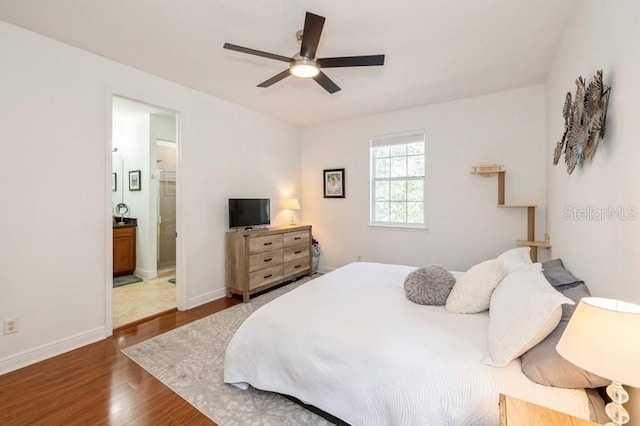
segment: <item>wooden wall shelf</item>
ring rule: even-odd
[[[516,240],[517,246],[527,246],[531,248],[530,256],[533,262],[537,262],[538,256],[538,248],[550,248],[551,246],[548,234],[545,234],[545,241],[539,241],[535,240],[535,212],[537,205],[533,204],[505,204],[505,179],[506,171],[503,165],[481,165],[473,167],[471,173],[480,175],[484,177],[498,175],[498,200],[497,207],[502,208],[527,208],[527,240]]]
[[[551,246],[549,242],[547,241],[539,241],[521,240],[517,240],[516,242],[518,246],[541,247],[539,248],[550,248]],[[548,237],[548,234],[545,235]]]
[[[471,174],[478,174],[487,177],[492,176],[500,172],[504,171],[504,165],[481,165],[472,167]]]

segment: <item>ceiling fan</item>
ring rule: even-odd
[[[324,68],[346,67],[379,66],[384,65],[385,55],[375,55],[323,58],[316,58],[316,53],[324,24],[325,18],[307,11],[303,30],[298,31],[296,35],[301,45],[300,53],[290,57],[283,56],[227,43],[224,44],[223,48],[249,54],[289,63],[289,68],[282,72],[261,83],[257,87],[266,88],[278,82],[291,75],[303,78],[312,78],[326,90],[332,94],[342,89],[320,70]]]

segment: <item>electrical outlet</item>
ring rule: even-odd
[[[18,318],[13,318],[9,319],[5,319],[4,322],[4,334],[6,335],[16,333],[18,332]]]
[[[361,256],[357,256],[357,262],[361,262]]]

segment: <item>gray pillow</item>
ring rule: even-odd
[[[443,267],[438,265],[431,265],[419,268],[409,273],[405,279],[404,286],[406,297],[412,302],[424,305],[434,305],[441,306],[445,305],[447,299],[456,281],[452,274]]]
[[[527,352],[521,356],[521,370],[530,380],[543,385],[567,388],[594,388],[608,385],[610,381],[593,374],[574,365],[557,353],[556,346],[581,298],[591,296],[586,284],[577,284],[577,285],[561,292],[567,297],[573,300],[577,305],[562,305],[562,318],[556,329],[545,339]]]
[[[560,292],[577,286],[584,283],[585,282],[577,278],[569,271],[565,268],[561,259],[554,259],[542,263],[543,273],[552,286],[556,288]]]

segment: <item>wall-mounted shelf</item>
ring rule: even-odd
[[[500,172],[504,171],[504,165],[480,165],[472,167],[471,174],[478,174],[486,176],[492,176]]]
[[[518,246],[540,247],[541,248],[548,248],[552,247],[548,240],[548,234],[546,234],[546,240],[544,241],[539,241],[521,240],[517,240],[516,242]]]
[[[505,204],[505,179],[506,171],[503,165],[481,165],[472,167],[471,173],[480,175],[484,177],[489,177],[498,174],[498,202],[497,207],[502,208],[527,208],[527,240],[516,240],[517,246],[527,246],[531,248],[531,258],[533,262],[537,262],[538,254],[538,248],[550,248],[551,246],[548,234],[545,234],[545,241],[539,241],[535,240],[535,212],[537,205],[533,204]]]

